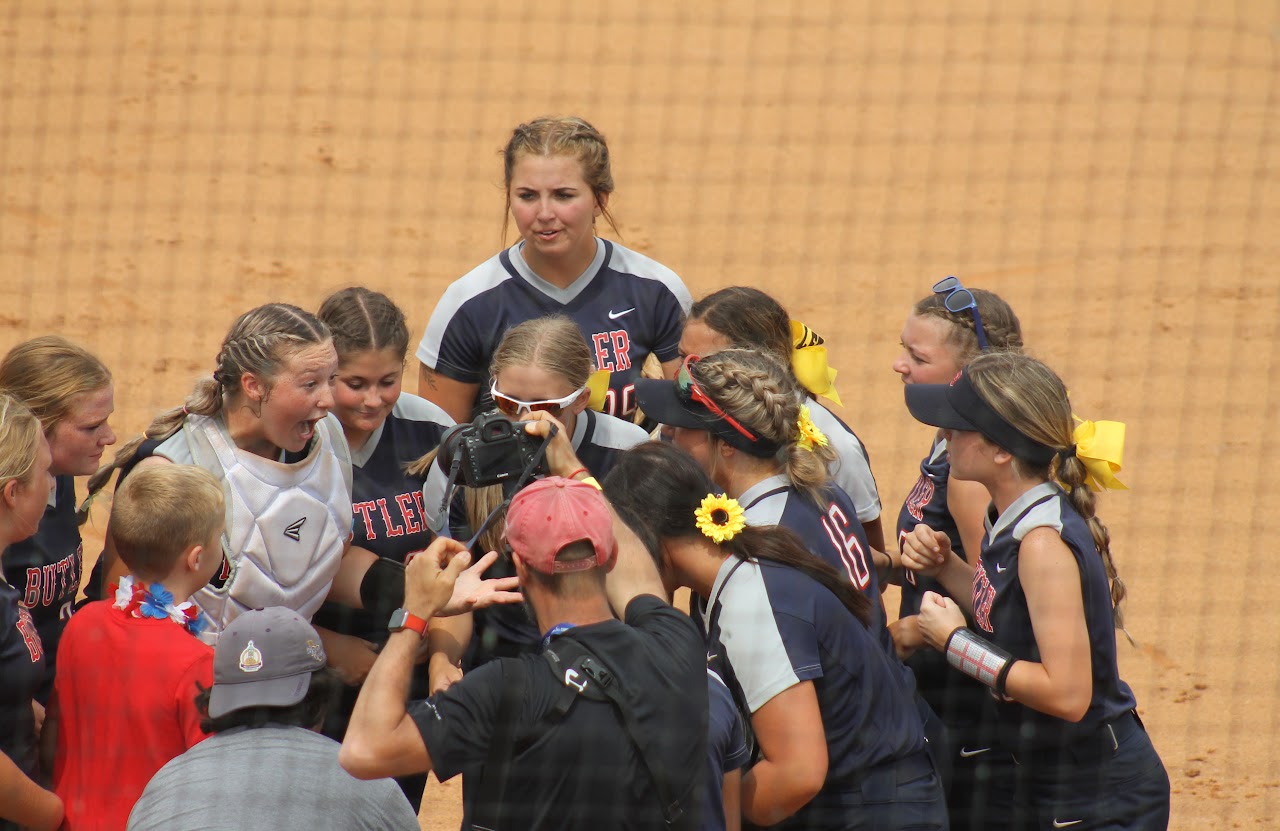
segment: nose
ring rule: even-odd
[[[892,364],[892,370],[904,377],[909,376],[910,369],[907,360],[906,351],[902,351],[895,359]]]
[[[333,384],[320,384],[320,392],[316,402],[316,407],[323,410],[328,411],[334,405]]]
[[[367,389],[364,401],[365,408],[375,409],[381,406],[382,400],[379,390],[376,386],[370,385]]]
[[[544,220],[550,219],[554,217],[551,200],[547,199],[540,199],[538,205],[538,218]]]
[[[100,439],[100,445],[104,447],[112,445],[116,443],[117,439],[116,435],[109,425],[104,425],[103,429],[103,433]]]

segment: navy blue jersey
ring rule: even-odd
[[[915,675],[918,691],[945,723],[952,726],[972,724],[981,719],[988,707],[989,694],[986,687],[968,676],[950,670],[944,653],[922,647],[904,662]],[[945,439],[936,438],[929,453],[920,463],[920,476],[905,500],[899,515],[897,530],[900,549],[904,537],[920,524],[946,533],[956,554],[967,561],[958,528],[948,508],[947,489],[949,474],[949,458]],[[933,591],[943,596],[950,596],[940,582],[902,567],[900,618],[918,614],[924,592]]]
[[[731,557],[722,564],[701,617],[706,634],[711,665],[730,687],[741,704],[752,714],[777,695],[802,682],[813,681],[827,741],[828,771],[822,793],[778,828],[806,827],[806,814],[811,811],[829,812],[841,793],[855,788],[869,768],[910,756],[924,747],[923,727],[912,695],[871,631],[862,625],[831,592],[801,571],[769,562],[756,563]]]
[[[0,580],[0,694],[0,751],[11,758],[18,768],[29,776],[36,776],[37,748],[32,701],[45,678],[47,661],[37,628],[27,608],[20,604],[21,595],[17,589]]]
[[[1041,662],[1025,594],[1019,581],[1018,556],[1021,541],[1030,531],[1044,526],[1055,529],[1071,551],[1079,567],[1086,625],[1090,644],[1093,690],[1090,706],[1080,723],[1070,723],[1011,701],[999,703],[999,733],[1002,743],[1014,750],[1062,746],[1095,732],[1100,726],[1137,706],[1132,691],[1119,677],[1109,581],[1086,521],[1073,509],[1065,493],[1054,483],[1042,483],[1020,496],[998,518],[988,515],[987,532],[973,582],[974,616],[979,633],[1010,652],[1015,659]]]
[[[81,579],[83,552],[76,512],[74,476],[56,476],[56,484],[37,531],[31,538],[13,544],[3,555],[4,580],[20,591],[20,603],[27,608],[40,634],[46,656],[46,675],[38,695],[40,702],[46,702],[52,690],[56,653],[61,634],[72,614]]]
[[[888,640],[886,617],[880,595],[880,590],[869,543],[848,495],[833,483],[827,488],[823,498],[825,508],[819,506],[808,496],[794,487],[785,475],[780,474],[766,479],[749,488],[739,498],[747,523],[757,526],[776,525],[787,528],[797,534],[808,550],[848,576],[853,585],[872,602],[871,628]]]
[[[881,515],[881,505],[877,485],[871,469],[868,452],[860,439],[848,425],[811,395],[806,402],[813,423],[827,436],[830,448],[834,451],[837,457],[831,468],[831,478],[847,495],[856,508],[858,520],[862,522],[871,522]]]
[[[708,728],[706,781],[700,798],[703,804],[700,813],[703,831],[717,831],[726,827],[723,799],[724,777],[750,763],[750,751],[745,740],[742,720],[732,694],[725,682],[713,670],[707,669],[708,710]]]
[[[635,410],[634,386],[648,354],[663,362],[677,358],[684,317],[692,304],[691,295],[675,273],[651,259],[612,242],[597,239],[596,254],[588,269],[567,288],[559,288],[537,276],[523,260],[523,241],[495,256],[450,285],[435,308],[415,355],[426,366],[454,380],[481,385],[476,411],[488,410],[488,371],[493,355],[509,327],[551,314],[565,314],[577,323],[592,352],[596,368],[612,372],[605,413],[626,416]]]
[[[365,548],[380,556],[403,562],[407,554],[424,550],[434,537],[427,523],[422,493],[425,477],[410,476],[405,470],[407,466],[438,446],[441,437],[454,421],[436,405],[409,393],[402,393],[385,421],[360,450],[352,452],[353,480],[353,545]]]
[[[428,524],[422,494],[424,478],[407,475],[405,467],[438,446],[441,435],[453,424],[452,419],[436,405],[409,393],[402,393],[382,426],[372,434],[360,450],[352,452],[353,492],[352,544],[397,562],[404,562],[407,555],[425,549],[435,537]],[[326,601],[313,618],[314,625],[377,642],[383,642],[388,635],[385,619],[379,620],[361,610]]]

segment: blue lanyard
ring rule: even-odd
[[[541,649],[545,650],[548,648],[553,638],[573,628],[576,624],[568,623],[560,623],[553,626],[544,636],[541,642]]]

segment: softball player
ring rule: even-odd
[[[522,321],[558,313],[572,318],[588,342],[596,368],[612,372],[603,412],[626,417],[635,410],[634,385],[649,354],[656,356],[670,377],[678,363],[677,349],[683,317],[692,300],[680,277],[664,266],[617,243],[598,239],[593,231],[597,216],[614,225],[607,206],[614,187],[606,139],[592,126],[580,118],[540,118],[516,128],[504,151],[506,203],[522,239],[450,285],[436,306],[416,353],[421,365],[419,395],[440,405],[455,421],[469,421],[474,413],[489,408],[486,371],[506,330]]]
[[[918,648],[923,645],[916,624],[922,596],[929,590],[945,595],[945,589],[933,579],[902,568],[890,577],[902,586],[898,619],[890,627],[900,654],[915,675],[918,690],[943,722],[945,739],[932,748],[944,779],[952,831],[984,828],[983,815],[990,807],[984,791],[992,775],[987,756],[992,746],[989,695],[976,681],[949,671],[944,658],[936,651]],[[935,291],[915,304],[900,334],[903,350],[892,366],[906,384],[948,383],[984,347],[998,351],[1020,350],[1022,343],[1020,323],[1008,304],[992,292],[966,289],[953,277],[936,284]],[[920,466],[920,475],[901,508],[896,529],[899,542],[920,523],[947,535],[957,556],[968,560],[967,552],[979,551],[989,496],[980,484],[951,478],[946,442],[939,431]]]
[[[650,439],[645,430],[634,424],[590,409],[588,384],[593,368],[590,351],[575,323],[563,315],[553,315],[523,322],[508,330],[494,354],[489,373],[493,379],[490,394],[496,409],[512,420],[530,412],[548,412],[560,421],[582,466],[596,476],[605,475],[623,451]],[[474,633],[470,614],[434,622],[428,638],[433,652],[430,664],[433,691],[445,688],[459,677],[465,648],[475,640],[467,665],[475,667],[495,657],[515,656],[538,648],[541,636],[522,608],[488,610],[477,619]],[[465,539],[503,499],[502,486],[463,491],[467,510],[448,512],[442,508],[448,478],[432,455],[411,470],[427,473],[423,496],[433,527],[441,528],[452,518],[455,538]],[[499,519],[478,541],[481,550],[502,550],[504,525]],[[506,557],[495,568],[495,574],[515,573]]]
[[[38,783],[47,780],[39,771],[37,712],[44,712],[32,703],[47,674],[47,658],[36,626],[18,588],[0,578],[0,693],[0,791],[7,795],[0,802],[0,831],[16,831],[20,828],[60,828],[64,813],[61,798]],[[51,454],[40,422],[17,398],[0,391],[0,517],[0,557],[7,561],[12,546],[36,531],[44,516],[47,495],[54,484],[50,472]]]
[[[322,304],[317,315],[332,334],[339,361],[332,411],[340,423],[352,455],[353,544],[379,556],[362,582],[363,611],[328,601],[315,615],[313,624],[356,639],[352,650],[371,666],[376,654],[366,645],[386,642],[388,617],[402,602],[403,565],[410,554],[425,549],[434,537],[427,522],[422,497],[423,476],[406,472],[409,465],[438,446],[441,436],[454,422],[439,407],[401,389],[409,336],[403,311],[385,294],[354,286],[332,294]],[[344,684],[342,699],[331,711],[323,733],[341,742],[360,688]],[[417,775],[397,780],[416,811],[420,806],[426,775]],[[426,671],[414,675],[414,697],[427,697]]]
[[[854,431],[816,399],[818,395],[835,396],[832,371],[827,370],[822,339],[802,324],[793,321],[779,303],[766,293],[750,287],[731,287],[711,293],[693,305],[681,336],[680,355],[709,355],[728,348],[763,349],[792,369],[798,383],[806,391],[806,401],[812,420],[827,438],[836,458],[830,469],[832,478],[854,503],[858,519],[871,546],[878,550],[885,550],[879,494],[866,449]],[[816,360],[821,366],[811,366]]]
[[[57,652],[62,632],[71,616],[81,580],[83,552],[77,514],[74,478],[95,473],[105,448],[117,441],[108,421],[115,407],[111,373],[93,354],[59,336],[43,336],[16,345],[0,363],[0,389],[26,403],[40,421],[52,453],[51,472],[56,482],[35,535],[14,543],[4,558],[4,580],[21,591],[21,600],[40,633],[46,656],[46,673],[36,698],[46,704],[52,689]]]
[[[216,472],[228,492],[223,569],[192,598],[211,619],[209,641],[244,610],[283,604],[311,618],[333,586],[342,601],[360,607],[359,576],[368,570],[372,555],[362,551],[348,559],[351,522],[351,457],[340,424],[329,412],[333,403],[332,382],[338,363],[328,328],[309,313],[287,304],[268,304],[241,315],[223,341],[213,378],[199,381],[184,406],[157,416],[143,437],[126,444],[114,461],[90,478],[91,494],[104,486],[118,467],[124,476],[136,464],[196,464]],[[108,583],[123,573],[108,524],[103,562]],[[344,560],[349,571],[343,580],[337,579]]]
[[[913,385],[906,388],[907,406],[919,421],[944,429],[953,478],[981,483],[993,497],[980,556],[972,566],[953,554],[948,534],[921,524],[904,538],[903,565],[938,579],[961,604],[930,591],[923,596],[917,624],[926,644],[945,653],[948,664],[990,688],[997,702],[997,746],[991,751],[1010,760],[992,781],[991,804],[1012,804],[1013,810],[988,813],[984,828],[1163,829],[1168,825],[1170,785],[1167,774],[1136,713],[1133,691],[1118,677],[1115,630],[1124,593],[1111,557],[1108,532],[1095,515],[1095,498],[1086,480],[1106,480],[1084,465],[1090,449],[1078,447],[1070,405],[1062,381],[1039,361],[1014,353],[980,355],[949,385]],[[973,617],[969,628],[962,608]]]
[[[710,663],[729,685],[754,734],[756,763],[743,775],[742,812],[756,826],[790,829],[946,829],[946,813],[940,783],[927,753],[920,719],[900,669],[869,628],[869,601],[850,586],[842,571],[812,556],[793,535],[778,528],[744,523],[738,501],[714,493],[720,488],[689,456],[663,443],[648,443],[624,453],[604,483],[604,491],[620,515],[662,564],[665,584],[687,586],[707,601],[696,614],[707,637]]]

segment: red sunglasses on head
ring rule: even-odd
[[[759,441],[758,437],[725,412],[717,403],[712,400],[693,377],[689,369],[691,364],[700,360],[698,355],[687,355],[675,379],[679,393],[687,401],[694,401],[709,410],[712,414],[726,422],[751,442]]]

